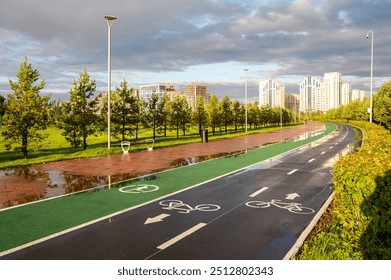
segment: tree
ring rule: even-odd
[[[84,151],[87,147],[87,137],[90,135],[96,134],[98,130],[97,102],[96,98],[93,98],[96,88],[96,84],[94,80],[90,81],[90,77],[85,68],[83,73],[80,74],[78,81],[74,80],[74,87],[70,91],[70,101],[65,104],[66,115],[62,127],[64,130],[63,134],[68,142],[74,147],[77,147],[82,144]]]
[[[158,122],[158,132],[160,135],[162,132],[165,138],[167,135],[167,131],[169,124],[170,109],[169,102],[170,104],[169,96],[165,94],[162,98],[158,105],[158,117],[159,115]]]
[[[179,137],[179,129],[182,129],[183,133],[184,136],[186,131],[187,126],[191,121],[191,112],[188,106],[186,99],[182,96],[176,96],[170,103],[170,107],[171,117],[170,115],[171,124],[175,127],[176,131],[176,135],[178,139]]]
[[[1,120],[5,113],[6,105],[6,100],[1,94],[0,96],[0,126],[1,124]]]
[[[193,118],[194,122],[198,125],[199,131],[200,131],[206,127],[208,122],[208,116],[205,108],[205,104],[204,97],[202,97],[202,96],[198,98],[197,101],[195,112],[193,112]]]
[[[215,130],[217,125],[219,124],[220,120],[219,103],[218,98],[214,93],[211,97],[209,104],[207,104],[206,109],[212,130],[213,135],[215,135]]]
[[[232,111],[231,106],[232,108],[232,103],[231,99],[227,96],[223,96],[225,97],[220,101],[219,105],[220,109],[220,112],[223,124],[224,124],[225,131],[226,135],[228,131],[228,126],[231,124],[232,120]]]
[[[160,101],[160,97],[158,93],[151,93],[153,94],[148,97],[148,100],[146,106],[146,114],[144,120],[143,118],[144,126],[148,128],[152,128],[153,132],[153,139],[155,139],[156,135],[156,128],[157,130],[159,116],[158,115],[158,106]]]
[[[125,141],[127,135],[132,135],[135,124],[135,116],[137,113],[137,100],[133,93],[133,89],[130,88],[129,89],[125,80],[120,84],[120,88],[117,87],[116,90],[112,96],[111,113],[111,118],[112,130],[114,137],[122,139],[122,141]]]
[[[243,116],[243,109],[242,111],[243,106],[241,106],[238,100],[235,100],[232,105],[232,120],[234,124],[234,129],[236,133],[237,131],[238,125],[240,124]]]
[[[373,106],[374,120],[384,126],[391,130],[391,81],[383,84],[379,91],[377,93],[374,99]]]
[[[49,115],[50,109],[49,102],[50,96],[40,96],[39,92],[44,88],[45,82],[44,80],[35,85],[39,78],[39,70],[33,69],[32,65],[27,63],[27,57],[20,66],[16,82],[9,80],[10,88],[14,92],[7,95],[7,103],[5,113],[3,119],[4,130],[2,133],[6,140],[20,144],[20,148],[25,158],[28,158],[28,152],[35,141],[39,143],[48,136],[37,132],[46,128],[49,122]]]

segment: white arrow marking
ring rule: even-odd
[[[200,223],[195,226],[168,241],[157,247],[157,249],[163,250],[167,248],[184,238],[190,235],[203,227],[207,225],[208,224],[202,223]]]
[[[250,197],[254,197],[258,195],[264,191],[268,189],[268,187],[264,187],[259,190],[250,195]]]
[[[165,220],[165,218],[170,216],[170,214],[161,214],[153,218],[147,218],[147,219],[144,224],[149,224],[163,221],[164,218]]]
[[[288,200],[292,200],[296,198],[296,197],[300,197],[301,196],[296,193],[290,193],[292,194],[287,194],[286,200],[287,199]]]

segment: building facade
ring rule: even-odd
[[[339,72],[332,72],[328,73],[324,73],[324,82],[325,90],[328,95],[329,101],[328,107],[326,111],[333,108],[338,108],[341,104],[341,100],[342,78],[342,74]]]
[[[259,105],[260,107],[268,105],[272,107],[285,107],[285,87],[282,83],[282,82],[275,80],[270,79],[266,80],[261,80],[259,83]]]
[[[202,97],[203,97],[204,101],[204,105],[209,104],[210,100],[210,96],[207,91],[207,86],[200,85],[196,84],[192,85],[188,85],[184,87],[184,96],[188,104],[192,111],[195,111],[196,109],[197,100]]]
[[[352,86],[350,82],[344,82],[343,84],[342,82],[341,93],[341,101],[340,105],[346,105],[350,102],[352,101]]]
[[[301,82],[300,87],[300,111],[306,113],[320,111],[327,111],[328,101],[329,103],[328,97],[325,91],[324,83],[320,77],[308,76]]]
[[[144,85],[140,86],[139,91],[139,95],[140,99],[147,101],[153,93],[155,93],[159,95],[160,99],[162,99],[164,95],[168,95],[170,100],[171,100],[176,96],[181,95],[181,92],[175,89],[173,85],[167,84],[152,84],[148,85]]]

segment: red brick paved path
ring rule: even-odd
[[[307,124],[275,132],[249,135],[218,141],[214,141],[206,143],[194,143],[150,151],[145,151],[134,153],[113,155],[105,157],[62,161],[32,166],[30,167],[4,171],[0,171],[0,208],[23,203],[88,188],[107,183],[107,177],[111,175],[111,182],[117,181],[174,167],[179,160],[195,157],[204,157],[218,154],[236,152],[295,137],[307,132],[317,130],[324,126],[320,123],[312,122]]]

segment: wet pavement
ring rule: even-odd
[[[229,139],[204,143],[195,143],[160,149],[155,150],[93,158],[62,161],[6,170],[0,170],[0,208],[4,208],[38,200],[76,192],[130,179],[168,169],[239,152],[288,139],[301,139],[314,136],[325,125],[315,122],[311,122],[304,125],[275,132],[241,136]]]

